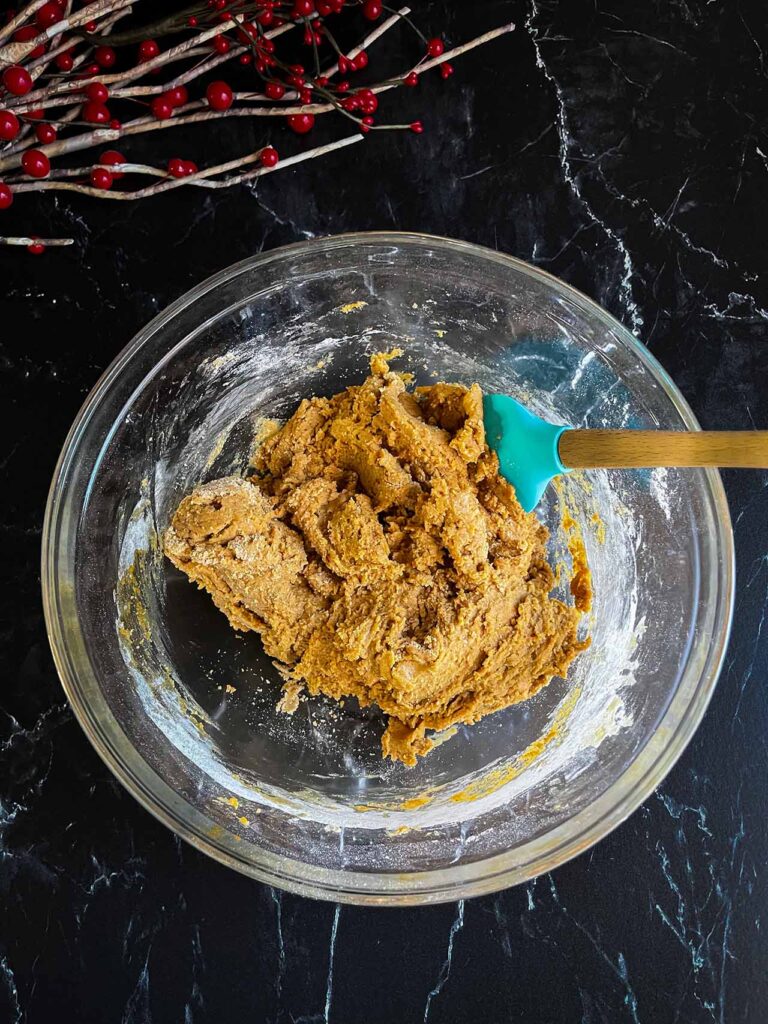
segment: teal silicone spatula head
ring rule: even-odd
[[[497,454],[501,473],[515,489],[517,498],[525,512],[530,512],[535,508],[552,478],[569,470],[563,466],[558,453],[558,442],[563,432],[569,428],[551,424],[536,416],[510,397],[502,395],[483,395],[484,422],[487,444]]]

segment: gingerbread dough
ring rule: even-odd
[[[533,695],[554,676],[563,676],[573,658],[588,645],[576,636],[581,610],[548,596],[555,580],[545,554],[546,530],[533,515],[522,512],[511,486],[498,475],[496,457],[485,445],[480,389],[442,383],[409,392],[402,376],[389,371],[386,355],[371,360],[371,376],[361,385],[330,398],[304,400],[287,424],[259,448],[252,478],[227,477],[200,486],[182,501],[164,538],[165,552],[174,564],[208,592],[235,629],[258,631],[266,651],[289,674],[289,697],[301,682],[310,691],[339,699],[354,695],[362,705],[377,704],[389,717],[381,745],[384,755],[411,765],[432,746],[426,732],[477,719]]]

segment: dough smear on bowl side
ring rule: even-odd
[[[339,699],[354,695],[362,705],[376,704],[389,717],[381,748],[384,755],[411,766],[432,747],[427,732],[467,723],[531,696],[555,676],[564,676],[572,659],[589,645],[576,634],[581,614],[589,605],[589,586],[580,586],[574,608],[550,596],[555,576],[546,558],[547,529],[519,506],[512,487],[498,474],[498,461],[485,442],[480,388],[441,383],[408,392],[403,376],[389,370],[388,361],[395,353],[374,355],[366,382],[332,397],[304,400],[286,425],[260,446],[251,478],[226,477],[199,486],[181,502],[163,539],[168,559],[208,593],[236,630],[259,632],[266,652],[289,674],[289,688],[303,682],[309,692]]]

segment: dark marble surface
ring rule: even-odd
[[[641,336],[674,377],[705,426],[768,428],[768,295],[765,236],[768,225],[768,40],[764,7],[735,0],[570,0],[566,3],[443,0],[419,5],[421,21],[458,41],[512,17],[516,33],[464,59],[447,87],[436,78],[398,100],[429,124],[424,137],[390,136],[211,198],[185,192],[126,208],[75,200],[17,203],[4,226],[78,236],[78,248],[35,259],[2,252],[1,372],[6,421],[0,455],[4,484],[0,524],[4,572],[0,714],[0,1022],[245,1022],[383,1024],[393,1022],[764,1022],[768,1017],[768,785],[768,629],[764,628],[768,593],[768,473],[725,473],[738,554],[738,592],[733,639],[711,708],[685,755],[658,792],[617,831],[586,855],[527,886],[461,904],[403,911],[342,908],[279,894],[232,873],[178,841],[128,797],[97,758],[65,705],[45,639],[38,574],[40,531],[47,486],[64,433],[98,374],[142,324],[200,279],[253,252],[315,235],[354,229],[405,228],[461,237],[528,259],[585,290]],[[228,153],[248,126],[238,123],[211,133]]]

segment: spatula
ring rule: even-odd
[[[533,414],[513,398],[502,395],[485,395],[483,400],[486,437],[489,447],[497,453],[501,474],[514,486],[518,500],[525,511],[533,511],[550,481],[557,475],[579,468],[731,467],[740,468],[768,468],[768,431],[712,431],[708,432],[576,429],[550,423]]]

